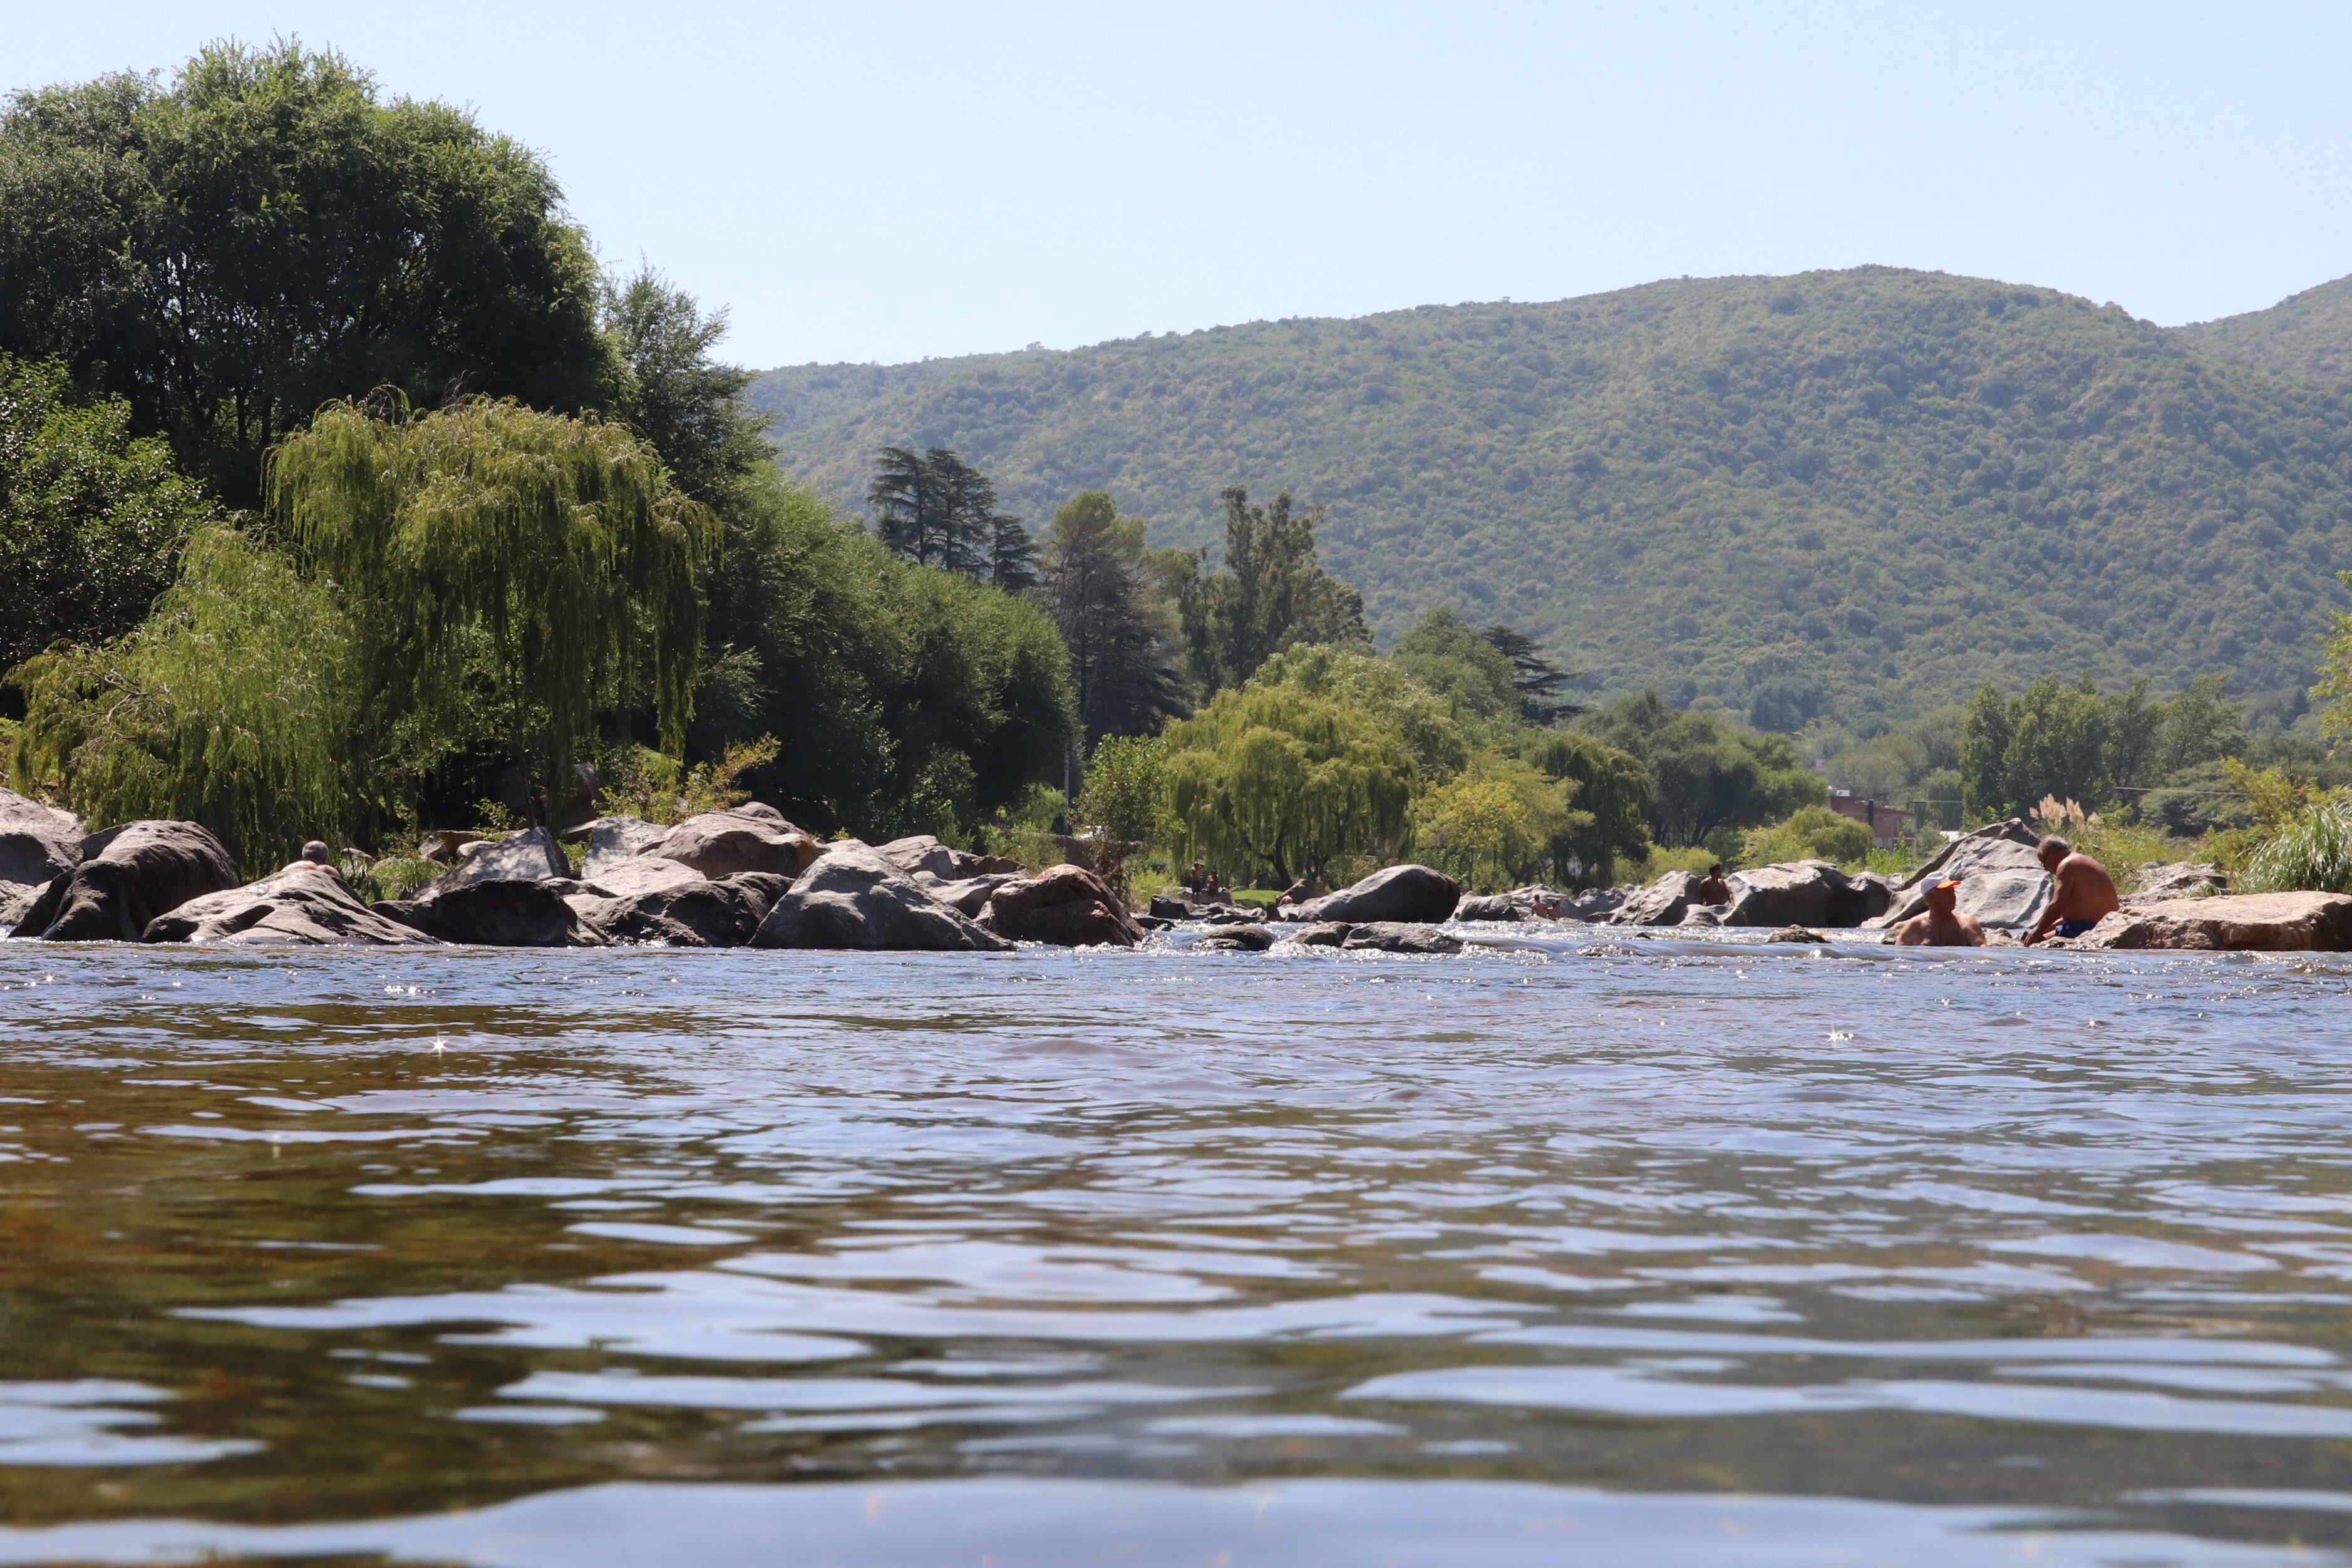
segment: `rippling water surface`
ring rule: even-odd
[[[971,957],[645,951],[233,953],[0,945],[0,1563],[298,1559],[558,1567],[651,1563],[1501,1564],[1573,1563],[2240,1564],[2352,1559],[2352,964],[2336,958],[1973,954],[1585,939],[1443,958],[1034,952]]]

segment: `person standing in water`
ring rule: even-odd
[[[1985,930],[1977,920],[1956,910],[1956,898],[1962,878],[1953,877],[1938,880],[1927,889],[1925,912],[1896,924],[1888,940],[1900,945],[1981,946],[1987,943]]]
[[[2037,857],[2054,879],[2054,887],[2050,903],[2025,943],[2036,944],[2053,935],[2070,939],[2088,933],[2105,916],[2119,910],[2120,901],[2111,876],[2101,862],[2075,849],[2067,840],[2053,836],[2042,837],[2036,848]]]

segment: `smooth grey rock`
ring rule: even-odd
[[[1153,917],[1172,921],[1180,921],[1192,918],[1192,907],[1184,899],[1168,894],[1154,894],[1149,901],[1148,911]]]
[[[464,845],[460,863],[428,884],[423,893],[432,896],[484,882],[568,879],[572,877],[571,866],[554,833],[541,826],[501,838]]]
[[[987,952],[1008,950],[1012,943],[934,898],[891,863],[864,845],[834,845],[792,884],[760,924],[751,945],[769,948]]]
[[[963,851],[943,844],[933,835],[917,835],[900,838],[877,847],[875,852],[911,878],[928,874],[942,882],[961,881],[985,875],[1026,876],[1026,868],[1018,860]]]
[[[990,896],[999,888],[1018,879],[1018,873],[985,873],[961,880],[942,881],[924,873],[913,879],[935,898],[969,917],[977,918],[987,906]]]
[[[2162,864],[2144,869],[2139,878],[2137,887],[2123,901],[2135,905],[2152,902],[2213,896],[2229,892],[2229,876],[2210,863],[2181,863]]]
[[[1601,921],[1616,910],[1638,889],[1628,886],[1583,889],[1563,903],[1563,912],[1587,921]]]
[[[772,873],[752,872],[714,880],[696,877],[688,883],[652,888],[633,896],[610,901],[592,916],[593,923],[614,943],[730,949],[748,944],[775,901],[790,889],[791,880]]]
[[[0,787],[0,884],[37,889],[56,878],[72,872],[82,860],[83,825],[79,816]]]
[[[663,857],[643,856],[615,861],[593,877],[583,878],[577,890],[589,896],[614,900],[629,899],[662,890],[677,889],[704,884],[711,880],[692,868]]]
[[[1062,864],[1032,877],[1011,879],[989,894],[990,929],[1005,937],[1066,946],[1134,945],[1143,935],[1121,900],[1095,873],[1074,864]]]
[[[429,889],[414,900],[380,902],[372,907],[379,913],[448,942],[492,946],[535,947],[588,947],[606,945],[606,938],[569,903],[551,879],[476,881],[436,891]]]
[[[1411,954],[1451,954],[1462,952],[1464,945],[1461,940],[1424,923],[1398,921],[1375,921],[1355,925],[1339,945],[1346,951],[1375,951]]]
[[[1354,927],[1349,923],[1333,921],[1310,924],[1284,933],[1283,940],[1304,946],[1340,948]]]
[[[1956,909],[1989,928],[2027,929],[2036,922],[2053,892],[2053,879],[2036,864],[2032,869],[2002,868],[1966,873],[1955,895]],[[1901,895],[1887,912],[1864,923],[1868,929],[1887,929],[1926,910],[1926,886],[1918,886]]]
[[[1656,881],[1626,896],[1608,917],[1611,923],[1632,925],[1662,926],[1680,923],[1702,879],[1691,872],[1671,871],[1661,876]]]
[[[1381,869],[1349,887],[1281,910],[1278,918],[1309,924],[1334,920],[1353,922],[1437,922],[1451,918],[1461,895],[1461,885],[1454,879],[1426,866],[1407,863]]]
[[[1974,830],[1951,842],[1897,886],[1896,893],[1906,893],[1947,877],[2000,870],[2032,871],[2042,869],[2033,850],[2040,837],[2021,818],[2012,818]]]
[[[194,898],[236,887],[239,881],[233,860],[216,838],[197,823],[173,821],[139,821],[109,829],[81,841],[81,860],[72,872],[53,879],[21,913],[14,935],[54,941],[140,941],[150,921]]]
[[[2316,890],[2250,895],[2222,895],[2161,901],[2111,913],[2087,933],[2065,944],[2075,949],[2352,952],[2352,897]]]
[[[1732,897],[1721,922],[1726,925],[1781,927],[1792,925],[1860,924],[1860,916],[1847,922],[1835,919],[1850,880],[1837,867],[1826,861],[1815,859],[1742,869],[1729,877]]]
[[[589,847],[583,868],[583,878],[593,880],[619,863],[634,859],[666,838],[671,829],[632,816],[603,816],[587,825]]]
[[[1232,904],[1214,904],[1194,910],[1194,918],[1213,926],[1219,926],[1265,922],[1268,917],[1264,908]]]
[[[1457,903],[1452,918],[1457,921],[1516,922],[1528,919],[1528,912],[1507,895],[1465,895]]]
[[[712,879],[744,872],[761,872],[796,877],[815,863],[822,850],[813,838],[786,823],[772,808],[736,808],[696,816],[674,826],[660,842],[642,851],[645,855],[669,859],[688,866]]]
[[[1275,932],[1263,924],[1235,924],[1215,928],[1201,935],[1192,945],[1195,951],[1262,952],[1274,946],[1276,940]]]
[[[177,942],[203,945],[437,945],[436,939],[373,910],[331,868],[298,860],[278,872],[247,885],[195,897],[148,922],[142,938],[148,942]]]

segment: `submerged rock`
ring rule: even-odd
[[[813,837],[794,828],[772,808],[754,803],[743,806],[698,815],[674,826],[659,842],[641,853],[683,864],[714,879],[745,872],[762,872],[796,877],[816,863],[823,851]]]
[[[2063,944],[2075,949],[2137,950],[2141,949],[2352,952],[2352,897],[2326,892],[2300,891],[2246,895],[2223,895],[2146,903],[2107,915],[2090,932]]]
[[[1118,897],[1093,872],[1067,863],[1050,868],[1034,877],[1014,879],[998,888],[987,898],[992,928],[1004,937],[1070,946],[1098,945],[1133,946],[1143,935]]]
[[[1213,929],[1199,937],[1192,945],[1195,951],[1265,952],[1276,944],[1276,934],[1264,924],[1233,924]]]
[[[148,922],[142,938],[147,942],[236,945],[437,945],[436,938],[376,911],[361,900],[332,868],[299,860],[255,883],[195,897]]]
[[[831,847],[781,896],[756,930],[751,945],[769,948],[987,952],[1006,950],[1012,944],[933,897],[890,862],[866,846],[843,844]]]
[[[413,900],[380,902],[373,906],[376,912],[446,942],[476,945],[529,947],[583,947],[605,945],[606,939],[567,901],[557,879],[479,881],[444,889],[436,884]]]
[[[121,826],[82,840],[79,864],[70,872],[53,879],[21,913],[15,935],[55,941],[141,941],[149,922],[194,898],[236,887],[238,879],[233,860],[211,832],[193,822],[142,821]]]
[[[772,873],[749,872],[714,880],[695,876],[689,882],[653,888],[605,904],[587,918],[608,941],[617,944],[656,944],[685,948],[730,948],[748,945],[771,909],[791,888],[791,879]]]
[[[1828,941],[1823,932],[1792,924],[1775,931],[1763,940],[1769,942],[1782,943],[1821,943]]]
[[[1452,917],[1462,892],[1457,880],[1424,865],[1404,864],[1382,868],[1346,889],[1282,910],[1279,918],[1308,923],[1327,921],[1436,922]]]
[[[1374,921],[1353,926],[1339,945],[1346,951],[1370,950],[1406,954],[1451,954],[1460,952],[1465,946],[1461,940],[1425,923],[1398,921]]]
[[[1347,922],[1331,921],[1310,924],[1285,934],[1283,940],[1304,946],[1340,948],[1354,927]]]
[[[1466,895],[1458,901],[1452,916],[1454,920],[1513,922],[1526,919],[1528,915],[1510,898],[1504,895]]]

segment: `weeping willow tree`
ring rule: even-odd
[[[697,676],[702,616],[694,574],[717,536],[709,512],[675,491],[654,452],[620,426],[538,412],[509,401],[477,400],[415,416],[404,405],[331,405],[272,454],[266,480],[270,518],[316,573],[333,582],[358,631],[360,708],[371,731],[362,770],[377,802],[388,805],[434,735],[462,735],[488,721],[511,760],[528,768],[549,802],[564,797],[572,763],[604,715],[648,697],[661,749],[681,751]]]
[[[1376,854],[1402,840],[1415,779],[1415,759],[1404,738],[1356,704],[1284,683],[1255,684],[1221,692],[1197,717],[1170,729],[1165,766],[1170,809],[1192,852],[1203,853],[1236,873],[1267,868],[1280,884],[1301,873],[1318,873],[1342,854]]]
[[[28,701],[10,767],[18,787],[61,786],[68,801],[97,827],[144,816],[194,820],[213,830],[249,872],[283,862],[310,837],[334,838],[349,826],[344,750],[355,692],[351,626],[325,585],[304,577],[283,553],[228,526],[212,526],[191,536],[176,581],[137,630],[103,646],[65,647],[27,661],[16,677]]]

